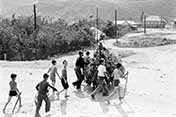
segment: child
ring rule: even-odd
[[[97,88],[89,95],[93,98],[91,99],[95,99],[95,94],[97,93],[102,89],[107,91],[107,89],[106,85],[102,85],[104,84],[105,76],[106,78],[106,74],[107,70],[106,72],[105,60],[103,59],[100,60],[100,65],[98,67],[98,84]]]
[[[45,73],[43,76],[43,81],[42,81],[38,84],[37,84],[36,88],[38,92],[37,99],[36,108],[35,117],[38,117],[39,115],[39,111],[42,104],[43,99],[44,100],[46,104],[45,111],[45,112],[49,112],[50,110],[50,102],[49,98],[47,94],[48,93],[48,89],[49,87],[53,89],[53,91],[57,91],[57,89],[52,86],[47,82],[49,75]]]
[[[8,100],[4,107],[3,111],[5,114],[5,110],[7,106],[11,100],[11,99],[13,96],[17,96],[19,98],[19,102],[20,108],[22,106],[21,103],[21,95],[20,97],[21,93],[21,91],[20,93],[17,87],[17,82],[15,81],[17,76],[17,75],[12,73],[11,75],[11,79],[12,79],[9,83],[10,87],[9,96]]]
[[[110,98],[118,92],[119,92],[119,98],[120,102],[122,98],[120,95],[120,88],[119,83],[120,85],[120,79],[122,75],[122,73],[120,69],[121,68],[121,64],[119,62],[116,66],[116,67],[113,72],[112,75],[112,77],[114,77],[113,81],[114,87],[115,87],[113,91],[106,99],[106,100],[108,103],[109,104],[110,103],[109,98]]]
[[[64,91],[65,89],[65,98],[69,97],[69,95],[67,95],[67,90],[69,87],[69,85],[67,79],[67,67],[68,63],[65,59],[63,62],[63,66],[61,79],[61,83],[64,89],[59,92],[60,93]]]
[[[47,73],[47,74],[50,73],[50,80],[53,82],[51,83],[53,87],[55,87],[56,77],[55,79],[56,75],[56,73],[59,78],[60,78],[60,77],[57,71],[57,67],[56,64],[57,64],[56,60],[52,60],[51,64],[52,62],[52,65],[49,69]],[[54,94],[54,89],[53,92]]]
[[[85,62],[84,67],[84,77],[85,75],[84,79],[88,86],[90,86],[91,80],[90,82],[91,78],[90,80],[91,77],[89,77],[89,71],[90,73],[89,69],[90,71],[90,66],[89,66],[91,62],[90,53],[88,50],[86,53],[86,56],[84,58],[84,64]]]
[[[87,50],[86,55],[84,58],[85,64],[86,66],[90,64],[91,60],[90,56],[90,52],[88,51]]]

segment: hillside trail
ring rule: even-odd
[[[108,48],[110,48],[112,52],[116,55],[118,54],[117,51],[131,51],[136,54],[129,57],[123,59],[124,64],[129,71],[130,72],[129,79],[129,83],[128,88],[129,94],[127,97],[128,102],[132,103],[133,107],[136,103],[140,103],[143,104],[143,108],[139,109],[140,111],[139,113],[146,113],[143,115],[150,116],[176,116],[175,111],[174,113],[174,108],[176,104],[174,101],[175,98],[176,100],[176,96],[174,92],[176,80],[175,78],[176,68],[175,70],[176,62],[176,45],[170,45],[157,47],[139,48],[119,48],[113,45],[117,41],[112,39],[110,40],[105,41],[104,45]],[[135,109],[137,113],[137,109]]]
[[[72,86],[71,84],[76,78],[73,68],[77,55],[71,55],[63,57],[57,59],[58,63],[59,71],[60,71],[62,67],[61,62],[65,59],[69,62],[68,70],[68,80],[70,85],[69,92],[70,96],[68,100],[65,100],[63,95],[60,96],[60,100],[55,101],[53,100],[51,104],[51,117],[56,117],[60,116],[67,117],[126,117],[158,117],[156,116],[165,117],[172,117],[176,116],[175,108],[176,104],[175,99],[176,99],[176,95],[175,91],[176,87],[176,79],[174,78],[176,71],[175,67],[176,65],[176,45],[171,45],[159,47],[143,48],[119,48],[114,46],[113,44],[116,40],[110,39],[112,40],[107,40],[102,43],[116,55],[118,54],[117,51],[133,51],[135,54],[126,58],[123,58],[123,63],[129,72],[129,81],[127,90],[127,94],[123,104],[119,104],[118,99],[113,99],[110,105],[106,104],[102,98],[102,100],[94,101],[89,97],[84,87],[81,92],[77,92]],[[13,117],[31,117],[31,115],[34,115],[35,107],[33,97],[36,95],[35,86],[42,78],[42,74],[47,71],[48,66],[50,66],[50,60],[44,60],[46,61],[18,62],[0,62],[0,85],[2,94],[0,98],[0,108],[2,108],[7,98],[9,86],[8,87],[9,77],[10,73],[14,72],[19,74],[17,79],[19,88],[23,91],[22,100],[24,106],[22,108],[18,114],[13,115]],[[59,89],[63,89],[59,82],[56,86]],[[45,112],[44,111],[44,103],[41,109],[41,113]],[[3,115],[0,111],[0,115],[9,117],[12,115]]]

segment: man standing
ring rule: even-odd
[[[85,65],[83,57],[83,52],[79,52],[79,56],[76,61],[75,68],[75,70],[74,68],[77,78],[77,80],[71,84],[73,84],[73,86],[76,86],[76,89],[80,89],[81,88],[81,84],[84,79],[83,71],[84,67],[84,63]]]
[[[37,84],[36,88],[38,92],[37,100],[36,104],[36,108],[35,117],[39,117],[40,114],[39,113],[40,108],[42,104],[43,99],[44,100],[46,104],[45,111],[45,112],[49,112],[50,110],[50,101],[47,94],[48,93],[48,89],[49,87],[53,89],[53,91],[57,91],[57,89],[52,86],[47,82],[49,75],[48,74],[44,74],[43,77],[43,81],[42,81],[38,84]]]

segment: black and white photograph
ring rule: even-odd
[[[176,72],[176,0],[0,0],[0,117],[176,117],[176,79],[174,75]]]

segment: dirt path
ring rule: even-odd
[[[176,70],[175,68],[176,64],[176,58],[175,60],[176,54],[176,46],[174,45],[162,46],[162,47],[140,48],[137,49],[133,48],[120,48],[113,46],[113,43],[115,43],[115,40],[109,40],[104,43],[108,48],[112,48],[115,55],[115,50],[125,50],[132,51],[137,54],[130,57],[124,59],[125,63],[124,63],[129,70],[130,72],[129,92],[129,96],[127,96],[127,101],[131,103],[132,103],[133,107],[136,107],[136,113],[143,113],[144,115],[153,116],[159,115],[166,116],[175,116],[175,113],[174,108],[176,104],[174,100],[176,98],[176,94],[174,92],[176,80],[174,76],[175,76]]]
[[[103,100],[96,101],[92,101],[86,92],[87,91],[80,92],[76,92],[74,88],[71,86],[71,82],[75,80],[76,78],[73,70],[76,57],[76,55],[67,56],[58,59],[58,66],[60,71],[62,62],[65,58],[69,62],[68,75],[70,86],[69,92],[70,96],[69,100],[65,100],[62,94],[60,101],[52,101],[51,107],[52,117],[64,116],[65,117],[130,117],[172,117],[176,116],[175,108],[176,106],[176,101],[175,103],[176,95],[175,91],[176,87],[176,81],[174,77],[176,72],[175,65],[176,67],[176,47],[175,45],[159,47],[150,48],[124,49],[113,46],[114,40],[108,40],[104,43],[114,54],[118,54],[116,50],[129,50],[137,53],[129,57],[123,59],[124,64],[130,73],[126,99],[125,99],[123,104],[119,105],[118,99],[113,99],[111,105],[106,104]],[[0,98],[0,107],[1,109],[7,99],[8,92],[9,86],[8,88],[9,77],[10,73],[14,72],[18,74],[18,78],[19,88],[23,91],[22,100],[24,105],[20,112],[16,115],[13,115],[13,117],[31,117],[34,113],[35,108],[33,98],[36,92],[35,87],[36,83],[40,81],[43,73],[47,71],[47,67],[50,66],[50,61],[37,61],[35,62],[0,62],[0,86],[1,86],[0,90],[2,94]],[[58,89],[63,89],[58,81],[57,86]],[[43,105],[41,112],[42,114],[44,110]]]

